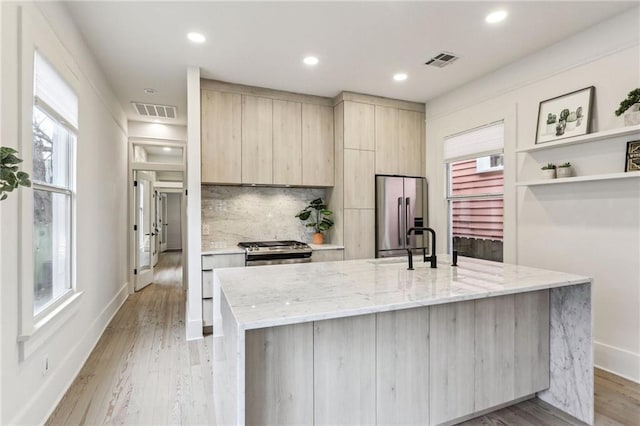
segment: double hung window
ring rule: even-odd
[[[447,177],[447,194],[450,240],[460,255],[496,261],[503,261],[503,165],[504,128],[503,121],[462,133],[445,139],[445,165]]]
[[[72,89],[37,50],[34,59],[34,97],[32,126],[33,138],[33,167],[32,171],[33,193],[33,316],[41,315],[71,292],[73,287],[73,220],[75,152],[78,122],[78,98]]]

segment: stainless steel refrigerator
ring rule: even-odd
[[[412,227],[428,226],[427,215],[427,184],[424,178],[382,175],[376,175],[376,257],[402,256],[407,254],[407,248],[419,248],[426,247],[428,240],[421,234],[408,236],[406,231]]]

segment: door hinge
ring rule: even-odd
[[[137,231],[137,225],[133,225],[133,230],[136,231]]]
[[[133,181],[133,186],[136,187],[137,187],[138,183],[138,181],[136,180]]]
[[[135,274],[133,275],[137,275],[137,269],[134,269],[133,273]]]

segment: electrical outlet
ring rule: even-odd
[[[209,224],[203,224],[202,227],[202,231],[203,235],[209,235],[210,233],[210,229]]]
[[[49,371],[50,367],[49,356],[47,355],[45,355],[43,359],[43,364],[42,375],[45,376]]]

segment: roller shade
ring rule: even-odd
[[[445,138],[444,145],[444,161],[448,163],[450,162],[486,156],[503,152],[504,142],[504,124],[502,121]]]
[[[67,124],[77,129],[78,125],[78,99],[74,91],[44,57],[36,51],[34,59],[34,95],[36,104],[45,106],[50,112],[54,112],[67,122]]]

